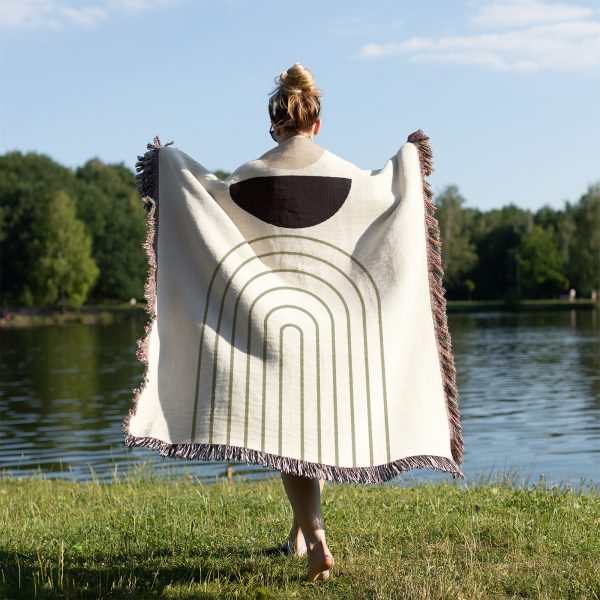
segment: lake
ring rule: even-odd
[[[518,486],[536,483],[542,478],[549,484],[578,486],[600,481],[600,320],[597,309],[520,312],[448,313],[448,319],[457,371],[457,382],[465,447],[463,468],[468,482],[509,475]],[[138,471],[177,477],[184,475],[210,483],[225,472],[226,464],[162,458],[157,452],[142,448],[126,450],[120,424],[132,405],[133,391],[141,382],[143,366],[135,357],[136,341],[143,333],[143,321],[130,321],[111,325],[66,324],[1,329],[0,368],[0,467],[4,475],[23,477],[39,476],[71,478],[84,481],[96,478],[107,482],[115,477]],[[428,470],[411,470],[391,481],[391,485],[446,479],[452,481],[451,475]],[[242,477],[273,477],[280,473],[260,466],[231,463]]]

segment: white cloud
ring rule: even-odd
[[[107,11],[102,6],[94,5],[89,5],[79,8],[75,8],[68,6],[63,6],[57,7],[57,13],[67,22],[77,26],[88,27],[92,27],[107,17]]]
[[[528,25],[522,28],[504,31],[435,37],[414,36],[400,42],[382,43],[371,43],[363,46],[355,56],[359,58],[371,59],[395,55],[406,55],[410,62],[440,62],[486,66],[493,69],[527,71],[543,69],[582,69],[600,66],[600,20],[580,18],[592,14],[588,9],[572,5],[543,3],[539,0],[506,0],[482,6],[479,12],[469,20],[476,25],[490,27],[512,27]],[[508,12],[509,7],[516,12]]]
[[[117,11],[130,12],[144,12],[159,9],[173,4],[181,0],[107,0],[107,5],[109,9]]]
[[[560,22],[584,19],[591,16],[594,12],[591,8],[562,3],[551,3],[540,0],[505,0],[482,5],[479,13],[473,16],[469,20],[473,25],[490,28],[519,27],[545,23]]]
[[[0,0],[0,29],[59,29],[69,25],[88,28],[94,27],[116,12],[139,12],[157,9],[180,0],[108,0],[82,5],[74,5],[64,0]]]

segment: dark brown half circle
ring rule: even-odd
[[[339,210],[348,196],[352,179],[339,177],[287,175],[277,176],[253,177],[230,185],[230,195],[236,204],[254,216],[270,224],[282,227],[295,228],[314,226],[327,220]]]

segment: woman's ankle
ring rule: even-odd
[[[326,542],[325,531],[322,529],[311,532],[309,539],[305,535],[305,542],[308,552],[312,553],[316,551],[322,550],[326,552],[328,548]]]

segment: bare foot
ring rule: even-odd
[[[308,569],[306,575],[302,577],[302,581],[313,582],[320,580],[326,581],[329,577],[329,570],[334,564],[334,559],[327,547],[324,541],[308,544],[307,550],[308,560]]]

